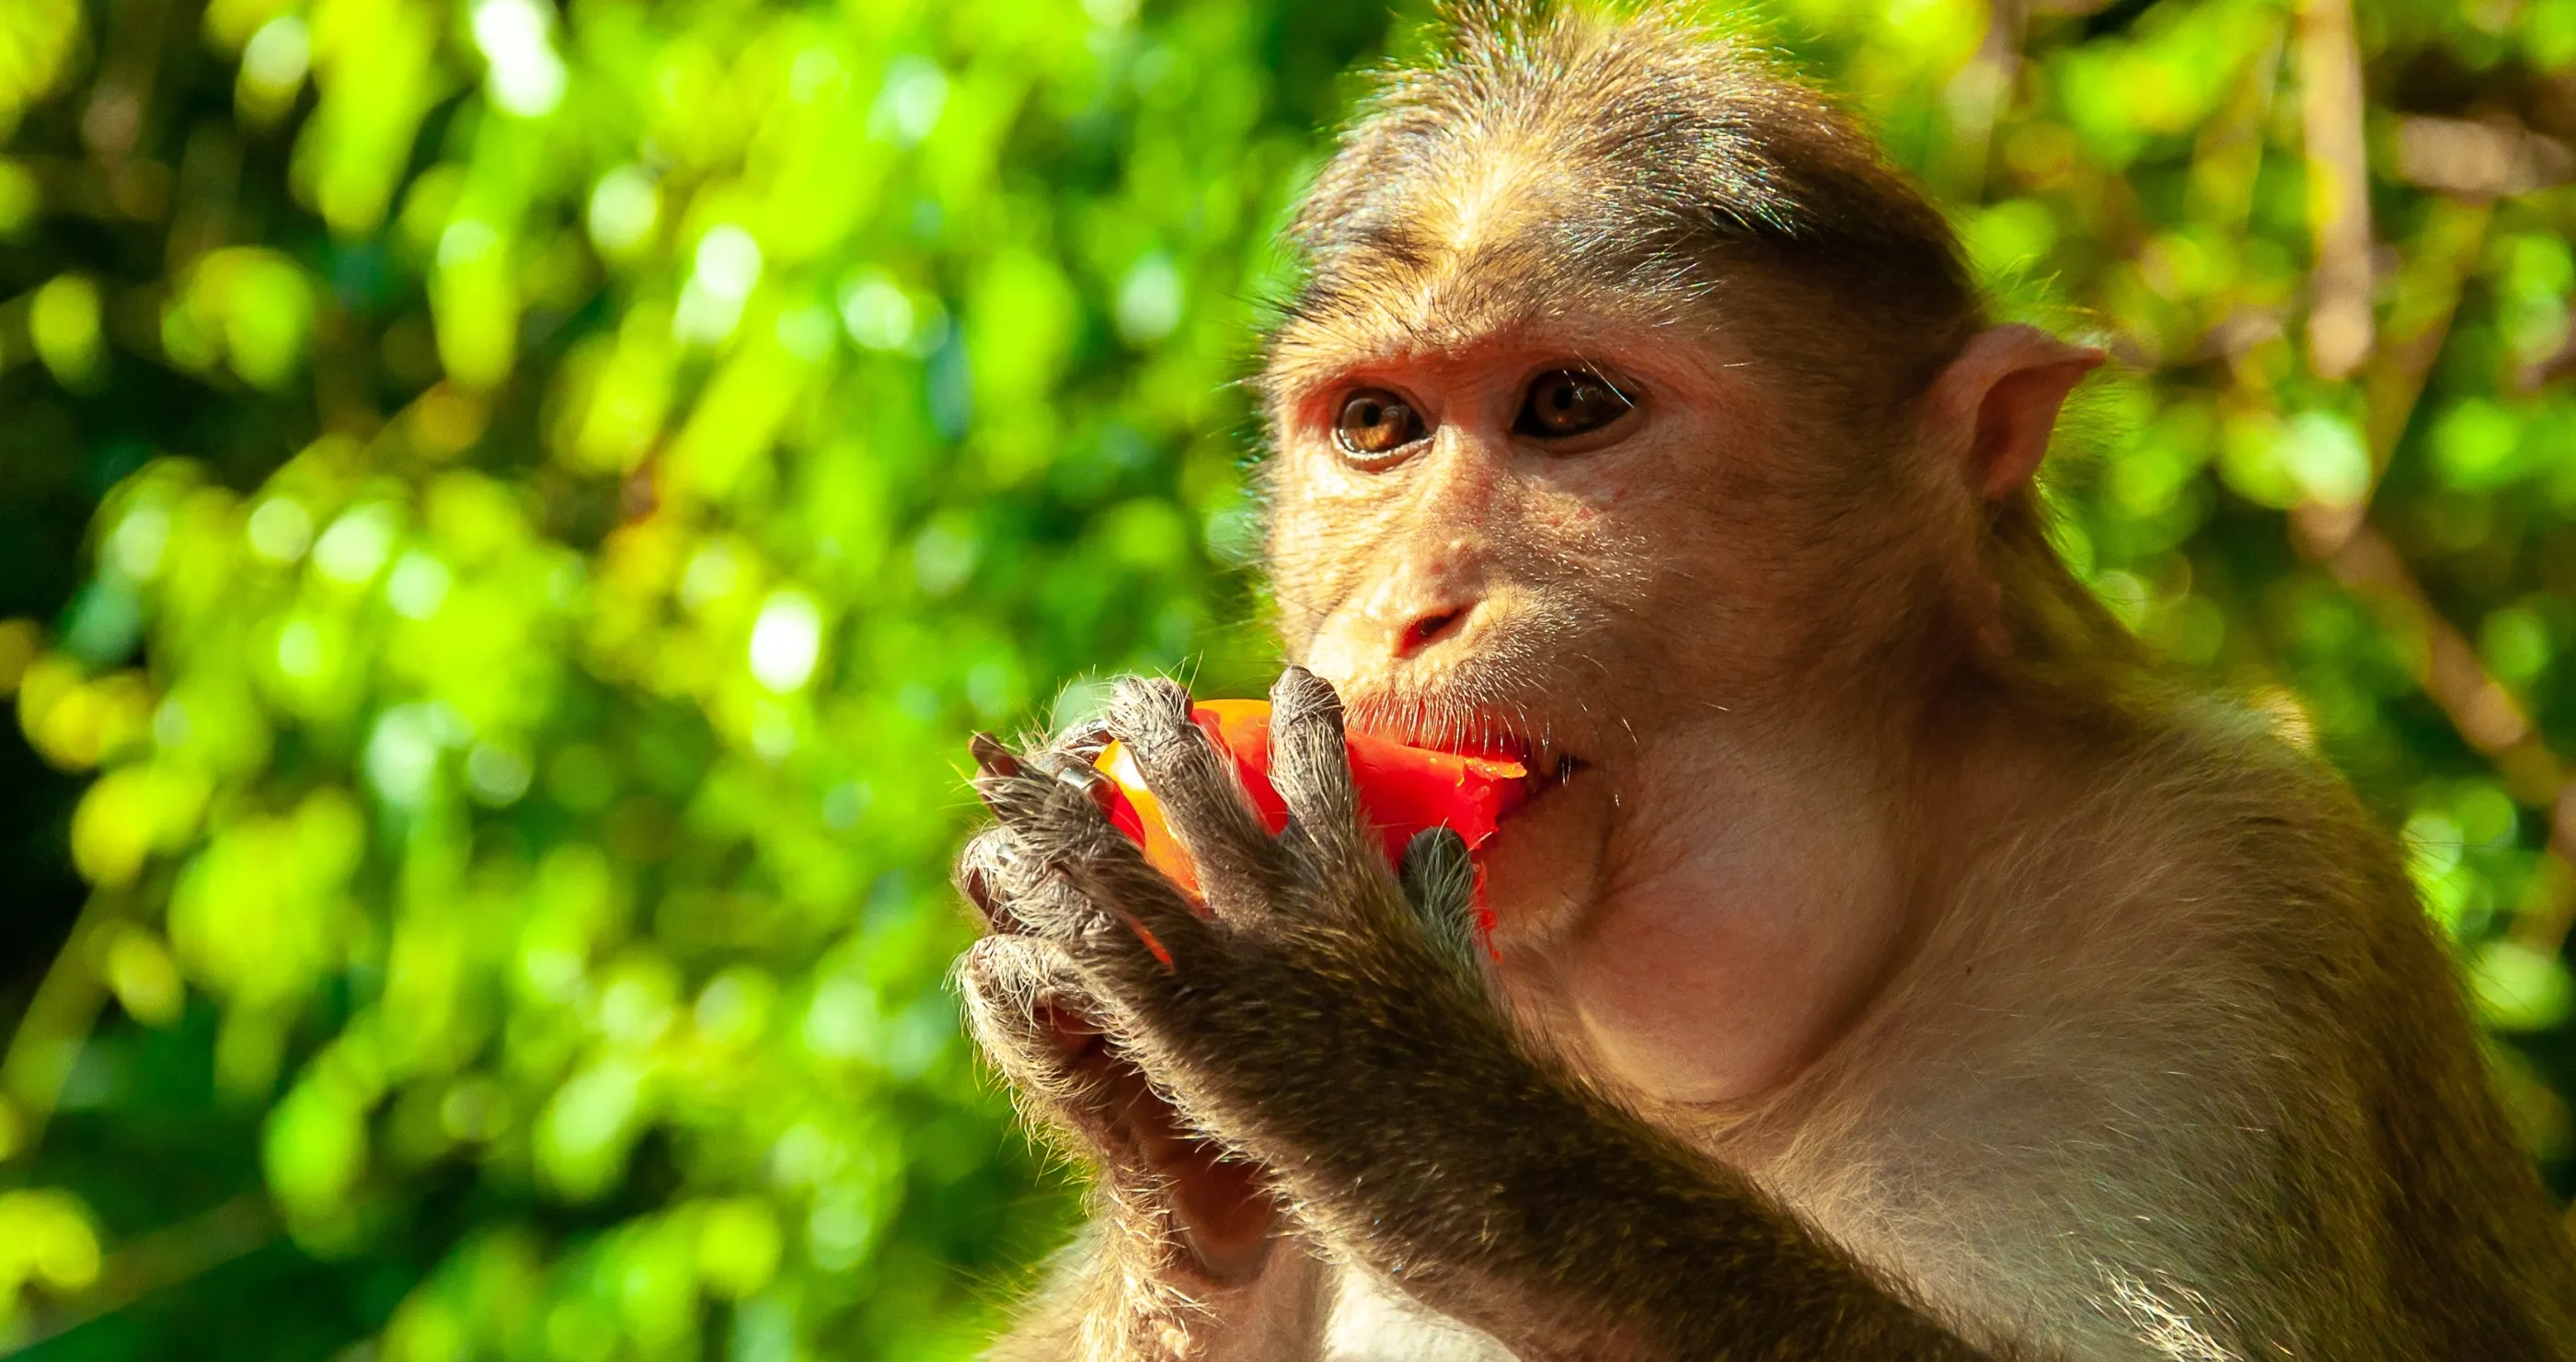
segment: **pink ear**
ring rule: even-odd
[[[2046,453],[2061,406],[2082,377],[2105,360],[2102,350],[2071,345],[2034,328],[2017,324],[1995,327],[1978,335],[1936,383],[1932,412],[1954,424],[1954,432],[1935,432],[1938,442],[1958,449],[1966,477],[1985,499],[2003,498],[2032,477]]]

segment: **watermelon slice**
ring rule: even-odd
[[[1473,854],[1493,836],[1500,818],[1529,796],[1523,764],[1416,747],[1355,731],[1347,736],[1348,752],[1363,809],[1391,864],[1398,864],[1413,835],[1444,824],[1457,832]],[[1270,703],[1256,700],[1215,700],[1194,705],[1191,718],[1229,758],[1265,827],[1275,835],[1287,825],[1288,811],[1268,780]],[[1144,849],[1146,860],[1196,902],[1203,900],[1192,862],[1171,831],[1133,758],[1114,741],[1095,761],[1115,786],[1108,810],[1113,824]],[[1477,869],[1479,926],[1491,929],[1490,913],[1482,904],[1482,864]]]

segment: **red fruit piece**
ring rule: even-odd
[[[1519,763],[1415,747],[1356,731],[1346,741],[1362,809],[1379,835],[1390,864],[1397,864],[1414,834],[1444,824],[1460,834],[1472,854],[1491,838],[1501,818],[1528,797],[1527,770]],[[1256,700],[1215,700],[1195,705],[1191,717],[1233,764],[1264,826],[1275,835],[1285,827],[1289,813],[1268,780],[1270,704]],[[1197,902],[1202,896],[1190,858],[1171,831],[1133,759],[1113,742],[1094,763],[1115,785],[1109,811],[1113,824],[1143,847],[1146,860]],[[1480,902],[1478,917],[1487,928],[1491,923]]]

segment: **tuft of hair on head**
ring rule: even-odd
[[[1827,399],[1885,411],[1917,394],[1985,321],[1981,302],[1949,225],[1851,120],[1750,36],[1719,31],[1670,4],[1601,6],[1472,0],[1443,7],[1438,52],[1422,64],[1383,73],[1289,228],[1309,272],[1272,338],[1274,372],[1320,349],[1365,353],[1433,346],[1455,334],[1542,325],[1554,314],[1615,309],[1657,322],[1704,317],[1757,328],[1809,377],[1850,389]],[[1805,321],[1834,334],[1772,336]]]

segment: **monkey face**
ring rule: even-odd
[[[1782,405],[1766,396],[1762,361],[1715,334],[1677,345],[1672,331],[1597,318],[1581,324],[1515,328],[1429,348],[1274,366],[1271,568],[1288,654],[1340,688],[1356,722],[1420,744],[1523,758],[1542,788],[1496,847],[1491,883],[1507,934],[1567,920],[1611,888],[1630,842],[1693,796],[1692,768],[1790,700],[1803,711],[1837,641],[1819,633],[1889,562],[1860,563],[1823,529],[1844,501]]]

